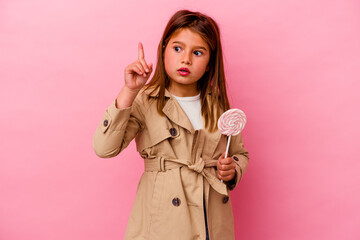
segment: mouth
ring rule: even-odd
[[[178,71],[180,75],[185,76],[189,74],[190,74],[190,70],[188,68],[184,68],[184,67],[177,70]]]

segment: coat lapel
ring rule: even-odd
[[[166,88],[165,90],[165,95],[166,101],[165,105],[162,110],[165,115],[173,122],[178,125],[186,129],[192,134],[196,133],[190,121],[186,114],[176,100],[170,93]],[[212,156],[221,138],[221,132],[217,131],[211,133],[207,131],[206,138],[210,139],[204,144],[206,145],[205,149],[207,156]],[[144,91],[146,94],[152,97],[157,97],[160,88],[155,89],[151,88]]]
[[[178,125],[186,129],[192,133],[192,135],[195,131],[189,119],[177,101],[171,96],[167,101],[163,109],[163,113],[173,122]]]
[[[173,97],[167,89],[165,89],[165,97],[166,101],[165,105],[162,110],[165,115],[173,122],[178,125],[186,129],[192,133],[192,135],[195,131],[188,117],[174,97]],[[152,97],[158,97],[159,88],[153,89],[155,88],[150,88],[145,90],[146,94]]]

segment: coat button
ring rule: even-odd
[[[177,132],[178,131],[174,128],[170,128],[169,131],[171,135],[172,136],[176,136]]]
[[[108,124],[108,120],[104,120],[103,125],[106,127]]]
[[[228,202],[229,198],[230,197],[226,196],[223,198],[223,203],[226,204]]]
[[[172,203],[173,205],[177,207],[178,206],[182,203],[181,202],[179,198],[173,198]]]
[[[234,160],[239,161],[238,157],[234,156],[234,158],[233,156]]]

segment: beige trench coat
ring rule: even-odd
[[[135,138],[137,150],[144,159],[145,169],[138,184],[137,193],[128,223],[125,239],[146,240],[176,240],[205,239],[206,235],[203,200],[205,198],[206,211],[209,234],[211,240],[229,240],[234,239],[234,230],[233,215],[229,192],[237,185],[247,168],[248,162],[248,152],[244,149],[241,134],[232,137],[228,154],[235,159],[236,167],[236,177],[232,184],[220,182],[216,176],[216,161],[226,149],[226,137],[218,132],[210,133],[203,129],[195,131],[190,121],[174,97],[166,90],[165,94],[166,103],[163,109],[165,116],[160,116],[157,111],[157,91],[150,95],[152,100],[148,101],[149,90],[139,92],[131,107],[123,109],[118,109],[115,104],[116,100],[109,106],[96,130],[93,140],[93,147],[98,157],[107,158],[116,156]]]

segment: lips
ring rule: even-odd
[[[177,70],[178,71],[180,75],[185,76],[189,74],[190,74],[190,70],[187,68],[183,67]]]

